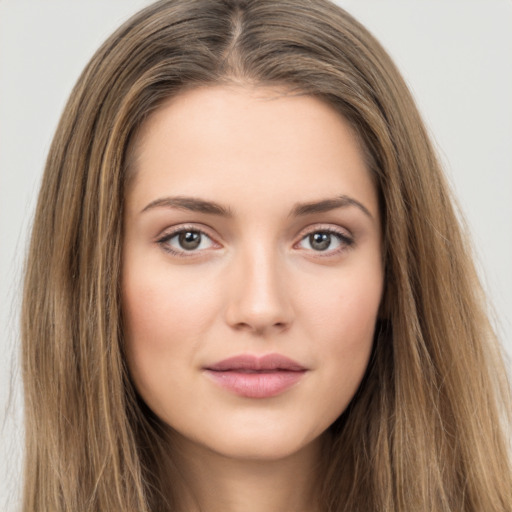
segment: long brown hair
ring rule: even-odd
[[[50,149],[36,213],[26,271],[22,317],[23,369],[26,406],[26,446],[24,510],[128,511],[173,510],[172,483],[161,474],[165,449],[161,424],[137,397],[124,361],[120,283],[123,198],[130,166],[129,148],[138,128],[165,99],[193,86],[234,82],[256,85],[285,85],[289,90],[321,97],[349,121],[360,137],[381,198],[386,286],[372,357],[366,375],[350,406],[331,428],[320,506],[327,511],[377,511],[398,512],[425,511],[503,512],[512,510],[512,479],[509,452],[510,390],[500,350],[486,316],[485,303],[451,197],[425,129],[407,87],[385,51],[366,29],[340,8],[324,0],[162,0],[141,11],[115,32],[95,54],[72,92]]]

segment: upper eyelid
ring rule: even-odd
[[[328,233],[338,238],[341,247],[333,250],[326,250],[325,252],[319,251],[313,251],[316,258],[327,258],[344,251],[354,246],[355,240],[354,234],[347,228],[338,225],[317,223],[309,226],[300,231],[297,241],[293,244],[294,249],[296,247],[309,236],[315,233]]]
[[[211,233],[212,229],[201,224],[190,223],[190,224],[185,223],[164,229],[156,238],[156,242],[163,242],[172,238],[182,232],[187,230],[196,231],[208,237],[215,245],[223,245],[217,239],[221,237],[217,237]],[[326,224],[316,223],[302,228],[296,236],[292,246],[294,247],[308,236],[316,232],[327,232],[348,239],[353,240],[353,235],[350,230],[341,226],[325,223]]]
[[[188,250],[176,247],[171,247],[170,241],[181,233],[188,231],[193,231],[198,232],[202,235],[206,236],[211,242],[214,247],[213,248],[221,248],[222,246],[216,239],[208,234],[205,229],[200,229],[194,226],[189,226],[184,225],[180,226],[176,226],[175,229],[164,230],[155,240],[156,244],[160,246],[164,251],[170,253],[176,257],[190,258],[192,262],[193,259],[201,256],[201,253],[211,250],[213,247],[204,248],[200,250]]]
[[[171,237],[176,235],[184,231],[196,231],[207,236],[213,240],[215,240],[215,236],[211,234],[210,229],[206,227],[201,225],[199,228],[197,224],[182,224],[175,226],[166,228],[159,233],[156,237],[157,241],[162,239]]]
[[[215,236],[210,233],[211,228],[202,224],[190,223],[183,223],[185,224],[180,224],[163,229],[157,238],[171,234],[176,234],[187,230],[200,232],[215,239]],[[320,231],[335,232],[333,233],[341,232],[345,232],[352,237],[351,231],[347,228],[326,223],[316,223],[305,227],[300,230],[297,236],[305,236],[309,233]]]
[[[300,230],[298,236],[300,240],[312,233],[319,232],[327,232],[337,234],[344,236],[348,238],[353,238],[353,235],[350,229],[344,227],[331,224],[317,223],[306,227]]]
[[[162,247],[166,252],[170,252],[177,256],[179,255],[190,258],[197,257],[202,253],[209,250],[222,248],[222,244],[219,243],[216,237],[212,236],[203,228],[199,228],[193,225],[179,225],[172,228],[164,229],[155,239],[156,244]],[[170,241],[181,233],[187,231],[193,231],[198,232],[202,235],[207,237],[212,243],[213,247],[206,248],[199,250],[193,250],[187,251],[187,250],[175,247],[171,249]]]

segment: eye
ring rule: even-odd
[[[197,252],[211,248],[215,245],[212,239],[204,232],[196,229],[181,229],[165,235],[156,242],[161,245],[164,250],[176,255],[184,256],[188,253]]]
[[[352,238],[340,232],[332,230],[316,230],[318,231],[311,232],[302,238],[298,244],[297,244],[299,248],[319,252],[324,252],[330,254],[336,253],[346,248],[351,246],[354,242]]]

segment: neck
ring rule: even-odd
[[[184,447],[172,451],[178,456],[175,460],[182,482],[179,498],[179,511],[197,512],[314,512],[319,510],[317,495],[321,456],[321,440],[317,441],[296,453],[275,460],[241,459],[227,457],[197,445]]]

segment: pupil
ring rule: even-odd
[[[316,250],[320,251],[324,251],[330,246],[331,242],[331,235],[328,233],[315,233],[310,235],[309,239],[311,247]]]
[[[201,241],[201,237],[200,233],[192,231],[186,231],[188,232],[183,232],[179,234],[179,243],[182,248],[186,250],[191,250],[195,249],[199,246]]]

